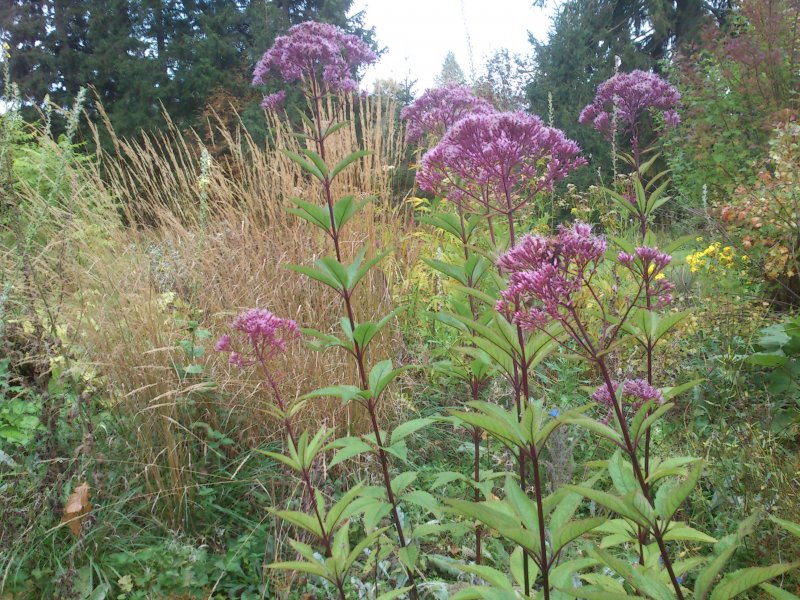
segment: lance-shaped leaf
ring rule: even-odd
[[[331,181],[345,168],[357,160],[369,155],[371,151],[363,150],[358,150],[348,155],[335,165],[330,174],[330,179]]]
[[[450,506],[454,512],[468,518],[479,521],[488,527],[497,531],[500,535],[530,551],[535,552],[539,544],[538,538],[520,524],[514,510],[504,502],[495,500],[474,503],[458,499],[445,499],[446,504]]]
[[[797,537],[800,537],[800,524],[770,515],[769,519],[780,526],[788,532]]]
[[[800,567],[800,562],[790,562],[792,563],[779,564],[763,567],[753,567],[737,570],[725,576],[716,586],[710,596],[710,600],[728,600],[775,577],[779,576]]]
[[[454,565],[460,570],[476,575],[485,581],[490,585],[501,590],[509,592],[513,592],[513,587],[505,574],[491,567],[484,565]]]
[[[272,569],[301,572],[319,576],[335,584],[335,577],[329,573],[325,566],[319,562],[297,561],[287,561],[267,564],[265,568]]]
[[[606,521],[606,517],[595,517],[573,521],[569,521],[556,530],[554,529],[551,538],[552,551],[555,555],[566,545],[576,539],[594,530]]]
[[[309,173],[321,182],[325,182],[325,176],[316,165],[299,154],[285,149],[280,150],[294,162],[300,166],[304,170]]]
[[[371,370],[368,377],[368,383],[374,399],[378,400],[386,387],[401,373],[409,369],[409,366],[394,368],[391,361],[389,359],[378,362]]]
[[[602,491],[581,486],[569,485],[565,485],[565,489],[578,493],[591,500],[605,507],[615,513],[625,517],[645,527],[649,526],[648,522],[633,505],[632,498],[624,498]]]
[[[338,450],[328,465],[330,468],[338,464],[353,457],[364,453],[373,451],[375,447],[359,437],[351,436],[339,438],[330,443],[327,447]]]
[[[434,418],[426,417],[406,421],[397,426],[392,432],[390,446],[403,440],[408,436],[412,434],[434,422]]]
[[[268,510],[279,517],[283,520],[321,539],[323,535],[316,517],[300,511],[280,510],[275,510],[269,507]]]
[[[702,462],[697,462],[693,467],[688,476],[683,482],[674,484],[663,484],[656,493],[654,504],[656,510],[660,517],[666,521],[669,521],[681,505],[688,497],[695,488],[702,471]]]
[[[327,207],[307,202],[297,198],[292,198],[291,201],[297,206],[284,209],[289,213],[301,218],[319,228],[329,234],[331,233],[330,226],[330,215]]]
[[[764,591],[777,600],[800,600],[800,597],[786,590],[780,588],[771,584],[766,583],[762,583],[759,587]]]
[[[404,307],[398,307],[393,310],[376,322],[364,322],[357,324],[355,328],[352,332],[352,338],[362,350],[366,349],[375,336],[393,319],[406,308]]]
[[[391,253],[391,249],[385,251],[378,254],[372,258],[365,260],[366,248],[364,248],[356,257],[349,267],[347,267],[348,279],[348,291],[354,290],[357,285],[364,277],[374,265],[381,261],[386,256]]]
[[[433,269],[456,281],[466,286],[468,283],[467,274],[465,273],[463,265],[459,265],[448,263],[434,259],[422,258],[423,262]]]
[[[337,397],[341,399],[343,406],[355,399],[368,399],[368,394],[365,394],[365,391],[354,385],[336,385],[317,389],[304,395],[303,398],[306,399],[322,397]]]
[[[351,194],[343,197],[338,201],[335,204],[333,208],[334,218],[334,222],[336,226],[336,230],[340,231],[345,224],[370,200],[366,199],[357,202]]]
[[[310,159],[313,164],[322,176],[326,178],[328,174],[328,168],[324,161],[319,154],[312,150],[307,148],[301,150],[304,155]]]
[[[713,582],[733,555],[745,537],[751,533],[758,518],[758,514],[753,514],[740,523],[736,533],[724,537],[715,545],[715,556],[705,568],[698,575],[695,581],[694,596],[695,600],[705,600],[710,592]]]

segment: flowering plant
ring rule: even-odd
[[[437,141],[454,125],[464,117],[471,115],[493,113],[494,109],[489,102],[481,98],[476,97],[469,87],[455,83],[451,83],[444,86],[427,90],[410,105],[402,110],[401,119],[407,123],[406,138],[409,143],[417,142],[426,137],[431,138]]]
[[[378,58],[374,52],[358,37],[344,32],[334,25],[315,22],[305,22],[292,27],[286,35],[278,37],[272,47],[264,54],[255,67],[252,83],[256,85],[264,85],[274,77],[288,83],[303,83],[306,92],[320,97],[326,91],[331,93],[356,91],[357,87],[353,74],[360,66],[372,63]],[[266,96],[262,104],[266,109],[274,109],[285,100],[285,90]]]

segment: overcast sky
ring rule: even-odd
[[[414,90],[417,94],[434,85],[434,78],[440,73],[443,62],[448,52],[452,51],[466,75],[470,75],[470,44],[472,49],[474,67],[479,73],[487,56],[504,47],[512,53],[529,54],[531,49],[528,39],[528,32],[545,41],[550,22],[550,16],[558,0],[549,0],[546,9],[531,8],[532,0],[355,0],[352,12],[366,11],[366,25],[375,27],[379,44],[388,48],[378,64],[370,67],[362,84],[369,89],[375,79],[386,78],[418,80]]]

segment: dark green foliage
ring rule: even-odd
[[[594,181],[599,166],[607,177],[611,171],[611,157],[607,143],[591,128],[578,123],[579,112],[594,99],[597,86],[614,74],[616,55],[621,59],[620,70],[647,69],[651,64],[650,59],[636,48],[629,29],[616,27],[613,7],[599,0],[567,0],[554,18],[548,42],[543,44],[533,40],[536,71],[527,90],[531,111],[548,120],[550,111],[550,95],[552,99],[552,125],[563,130],[569,138],[578,141],[586,157],[591,157],[594,173],[586,167],[571,177],[577,185]]]
[[[250,72],[254,63],[276,38],[292,25],[311,19],[333,23],[364,38],[375,48],[374,31],[365,28],[362,13],[347,17],[353,0],[257,0],[251,3],[234,0],[12,0],[0,6],[0,37],[11,45],[11,78],[19,85],[24,98],[31,99],[26,108],[26,119],[37,117],[36,105],[47,95],[60,106],[70,103],[81,86],[93,86],[105,107],[118,134],[128,136],[163,125],[162,109],[181,127],[199,125],[201,113],[216,90],[224,89],[244,103],[244,112],[256,111],[260,96],[250,86]],[[217,109],[228,110],[227,104]]]

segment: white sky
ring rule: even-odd
[[[434,85],[434,78],[440,73],[443,62],[448,52],[453,51],[466,76],[470,78],[470,58],[468,37],[471,43],[475,70],[480,73],[486,58],[499,49],[506,48],[512,53],[528,55],[531,50],[527,32],[533,33],[538,39],[545,40],[550,24],[550,17],[558,0],[548,0],[546,9],[534,9],[530,0],[355,0],[352,12],[366,11],[366,26],[375,26],[378,43],[388,48],[379,63],[367,69],[362,85],[371,90],[373,80],[385,78],[418,80],[414,89],[417,95]]]

